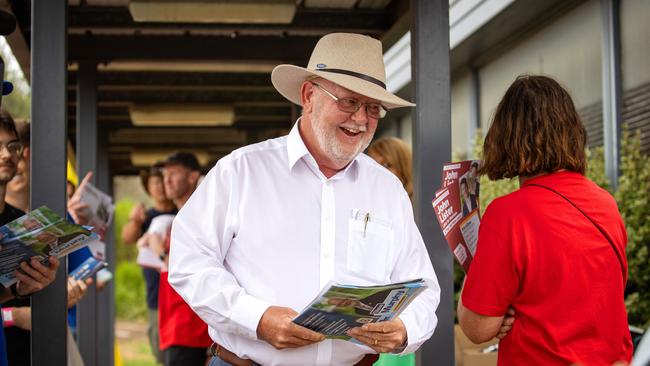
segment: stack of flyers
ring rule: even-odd
[[[21,262],[26,261],[33,257],[37,257],[41,262],[46,263],[48,256],[62,257],[85,246],[91,241],[98,238],[97,234],[93,233],[90,228],[74,224],[64,219],[47,207],[43,206],[5,225],[0,228],[0,284],[7,287],[16,282],[15,272]]]

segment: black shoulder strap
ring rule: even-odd
[[[604,229],[597,223],[585,212],[568,198],[559,192],[554,189],[547,186],[536,184],[527,184],[527,186],[534,186],[542,188],[552,192],[556,194],[564,199],[568,202],[580,212],[599,230],[609,243],[615,253],[620,265],[623,277],[624,287],[625,287],[626,278],[625,273],[626,273],[623,259],[612,240]]]

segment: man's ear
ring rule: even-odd
[[[310,82],[306,81],[301,84],[301,101],[303,109],[303,113],[310,113],[313,106],[313,86]]]
[[[23,150],[22,157],[24,159],[28,161],[29,161],[31,154],[31,148],[29,146],[25,146]]]
[[[199,171],[191,171],[190,174],[190,178],[194,186],[196,186],[201,175],[201,172]]]

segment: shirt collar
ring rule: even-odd
[[[321,176],[325,179],[320,171],[314,158],[309,151],[306,146],[299,131],[299,124],[302,120],[299,118],[292,128],[287,138],[287,146],[289,170],[292,170],[295,165],[300,159],[305,158],[305,162],[309,165],[313,165]],[[350,172],[355,179],[358,175],[359,165],[358,160],[361,154],[360,154],[355,157],[355,159],[342,170],[330,178],[334,180],[339,179],[344,177]]]
[[[294,166],[302,157],[307,156],[311,156],[300,134],[299,129],[300,117],[294,125],[291,130],[287,138],[287,146],[289,169],[291,170]]]

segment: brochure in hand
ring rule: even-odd
[[[331,339],[349,340],[356,343],[361,343],[346,334],[349,329],[371,323],[391,320],[400,314],[416,296],[420,294],[428,285],[421,279],[401,283],[373,286],[358,286],[334,284],[328,284],[325,288],[292,322],[320,333]]]
[[[479,202],[480,182],[476,171],[481,161],[476,160],[469,160],[456,163],[450,163],[443,166],[443,188],[436,192],[436,196],[432,202],[435,213],[450,248],[458,261],[467,273],[476,251],[480,221],[480,211]]]
[[[104,268],[108,265],[105,261],[97,259],[91,256],[89,257],[68,275],[76,280],[84,280],[92,276],[99,271]]]
[[[15,277],[15,272],[21,262],[26,261],[35,256],[39,258],[45,264],[49,255],[60,257],[64,256],[85,246],[91,241],[98,238],[97,234],[93,233],[89,227],[85,227],[71,223],[61,217],[47,207],[43,206],[5,225],[0,228],[0,282],[3,286],[8,287],[17,281]]]
[[[103,237],[111,221],[114,210],[114,205],[110,196],[97,188],[89,182],[86,182],[80,193],[80,201],[87,204],[88,206],[85,213],[89,220],[88,224],[93,227],[98,234]]]

